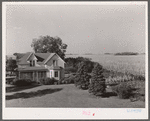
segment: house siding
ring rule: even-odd
[[[61,79],[64,78],[64,69],[61,69],[60,76]]]
[[[54,55],[46,64],[46,65],[51,66],[53,65],[53,60],[57,60],[57,66],[59,66],[63,68],[64,68],[64,63],[62,59],[61,61],[61,58],[56,55]]]

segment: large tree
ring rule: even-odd
[[[67,44],[63,43],[61,38],[57,37],[53,37],[46,35],[48,36],[41,36],[38,38],[33,39],[31,46],[35,52],[36,53],[48,53],[48,52],[52,53],[56,53],[63,59],[64,59],[66,50],[67,48]]]

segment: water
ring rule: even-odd
[[[106,55],[66,55],[66,57],[80,57],[78,56],[82,57],[91,58],[92,60],[93,61],[98,62],[102,65],[103,65],[104,68],[111,70],[113,70],[121,72],[128,72],[134,74],[146,75],[145,74],[145,55],[136,55],[126,56],[122,56]]]

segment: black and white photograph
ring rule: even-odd
[[[144,1],[112,2],[102,2],[98,1],[88,2],[44,2],[2,2],[2,31],[3,63],[2,68],[3,78],[2,83],[3,91],[2,95],[3,105],[3,118],[6,119],[147,119],[148,117],[148,10],[148,2]]]

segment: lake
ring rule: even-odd
[[[93,61],[98,62],[105,68],[111,70],[113,70],[121,72],[128,72],[133,74],[144,75],[145,75],[145,55],[136,55],[124,56],[126,55],[120,56],[108,55],[104,55],[100,54],[102,55],[66,55],[66,57],[80,57],[78,56],[82,57],[91,58],[92,60]]]

